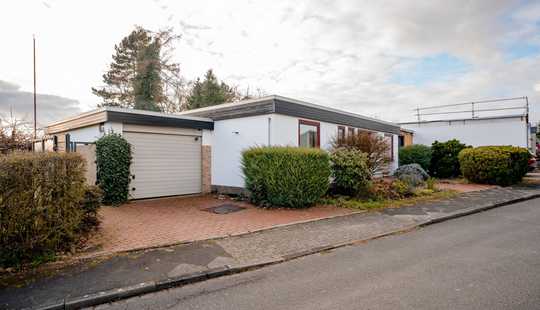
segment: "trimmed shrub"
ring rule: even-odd
[[[439,142],[437,141],[433,142],[431,149],[432,153],[430,168],[429,170],[432,176],[439,178],[457,177],[461,174],[458,156],[459,152],[469,146],[461,143],[456,138],[445,142]]]
[[[335,187],[338,193],[353,196],[358,196],[363,191],[365,191],[368,184],[372,177],[370,169],[368,165],[368,159],[366,154],[357,149],[337,148],[332,151],[330,155],[332,172]]]
[[[44,257],[52,257],[55,252],[69,249],[78,241],[81,234],[80,226],[84,216],[84,212],[81,206],[84,194],[85,183],[84,170],[84,161],[77,153],[27,153],[0,156],[0,266],[16,266],[22,263],[32,261],[37,262],[42,261]]]
[[[495,184],[505,186],[517,183],[526,175],[528,168],[528,161],[531,155],[526,148],[507,146],[484,146],[482,147],[470,148],[462,150],[459,155],[461,170],[465,178],[472,182],[477,183]]]
[[[255,147],[242,152],[242,167],[244,175],[246,188],[250,193],[250,199],[253,203],[261,205],[280,206],[295,208],[303,208],[314,204],[326,193],[329,187],[329,180],[331,172],[330,167],[329,155],[321,149],[289,147]]]
[[[96,141],[97,182],[99,186],[103,191],[103,203],[117,205],[128,200],[130,177],[131,153],[131,147],[127,140],[119,134],[111,133],[102,137]]]
[[[400,180],[408,183],[415,187],[420,185],[424,183],[429,177],[429,176],[422,167],[418,164],[409,164],[398,167],[395,172],[394,175]]]
[[[406,146],[399,149],[399,165],[418,164],[426,171],[428,171],[430,167],[432,155],[431,147],[423,145],[416,144],[414,145]]]

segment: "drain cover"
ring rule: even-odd
[[[205,209],[204,210],[212,213],[219,214],[226,214],[236,212],[245,209],[245,207],[237,206],[239,205],[229,204],[223,204],[221,205]]]

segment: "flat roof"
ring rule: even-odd
[[[100,108],[78,114],[49,124],[46,126],[48,127],[60,124],[74,120],[86,117],[102,112],[108,111],[124,113],[143,115],[151,115],[155,116],[175,118],[184,119],[198,120],[203,121],[212,122],[212,120],[208,118],[201,117],[187,116],[176,114],[171,114],[167,113],[150,111],[135,109],[116,107],[100,107]]]
[[[399,133],[399,125],[394,123],[369,117],[354,113],[316,104],[277,95],[271,95],[255,99],[245,100],[237,102],[227,103],[186,111],[179,113],[179,115],[191,115],[207,117],[215,120],[239,118],[243,117],[273,113],[281,114],[322,121],[344,125],[373,130],[394,133]]]
[[[46,133],[55,133],[80,128],[89,126],[109,121],[114,122],[130,123],[134,124],[164,126],[203,129],[213,129],[213,120],[208,118],[182,115],[172,114],[134,109],[115,107],[102,107],[100,108],[86,112],[49,124],[46,128]]]

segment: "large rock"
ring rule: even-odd
[[[418,164],[409,164],[401,166],[396,170],[394,174],[398,179],[408,183],[414,186],[419,185],[429,178],[428,173]]]

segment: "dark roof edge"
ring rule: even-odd
[[[338,111],[331,109],[322,108],[315,105],[310,105],[279,99],[274,99],[274,106],[274,113],[303,118],[352,127],[375,131],[395,134],[399,134],[400,130],[400,126],[396,124],[395,125],[385,121],[381,121],[364,117],[357,116],[351,113]]]
[[[135,124],[142,125],[148,125],[174,127],[201,129],[206,129],[213,130],[214,127],[213,120],[186,116],[170,115],[161,113],[141,111],[116,108],[101,108],[96,110],[88,112],[63,120],[51,124],[46,127],[46,132],[52,134],[91,126],[109,121]]]
[[[396,134],[399,134],[400,126],[386,121],[377,120],[347,112],[286,98],[277,96],[261,98],[259,101],[253,100],[244,103],[240,102],[236,104],[225,104],[221,107],[218,106],[200,109],[199,111],[187,112],[181,114],[183,115],[198,116],[210,118],[214,120],[219,120],[239,118],[268,114],[273,113],[320,121],[370,130]]]
[[[187,118],[172,117],[168,117],[164,115],[153,115],[129,113],[116,111],[107,111],[107,121],[127,123],[130,124],[175,127],[201,129],[207,129],[212,130],[214,129],[214,125],[213,121],[208,120],[199,120]]]

